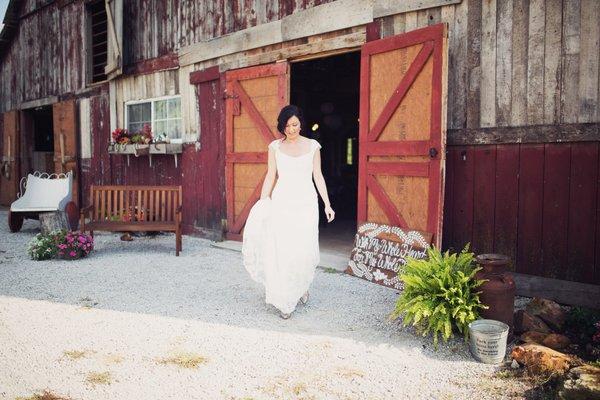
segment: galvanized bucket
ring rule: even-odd
[[[502,362],[505,356],[509,329],[508,325],[499,321],[488,319],[481,319],[469,323],[470,346],[470,350],[473,356],[479,361],[488,364],[497,364]]]

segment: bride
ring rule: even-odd
[[[301,110],[293,105],[288,105],[279,112],[277,128],[285,137],[272,141],[268,147],[268,169],[262,188],[260,200],[253,206],[246,223],[243,240],[243,255],[244,265],[254,280],[264,285],[266,294],[266,303],[273,305],[279,310],[281,318],[288,319],[299,301],[303,304],[307,303],[309,295],[308,290],[319,262],[318,224],[319,220],[318,202],[315,184],[325,206],[325,213],[328,222],[333,221],[335,214],[331,207],[324,178],[321,171],[320,144],[316,141],[300,135],[305,127]]]

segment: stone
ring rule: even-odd
[[[564,354],[544,346],[536,344],[525,344],[520,346],[516,346],[511,353],[513,359],[527,368],[530,373],[541,375],[564,375],[571,367],[581,365],[581,362],[575,357]]]
[[[554,333],[546,336],[540,344],[542,344],[555,350],[562,350],[569,346],[571,342],[569,338],[563,335]]]
[[[127,233],[122,234],[120,238],[120,240],[125,241],[132,241],[134,240],[129,232],[125,232]]]
[[[547,299],[539,298],[534,298],[526,307],[526,311],[531,315],[538,317],[544,321],[549,327],[556,331],[561,332],[563,329],[566,319],[567,314],[558,303]]]
[[[549,335],[546,333],[539,332],[533,331],[527,331],[520,336],[521,340],[525,342],[526,343],[530,343],[543,344],[544,339]]]
[[[515,315],[515,324],[514,328],[516,333],[520,333],[530,331],[545,333],[552,333],[552,330],[541,319],[537,317],[532,315],[524,310],[519,310]]]
[[[600,368],[586,364],[585,366],[577,367],[570,370],[558,391],[558,399],[565,400],[600,400]]]
[[[511,365],[511,367],[512,369],[516,369],[520,368],[520,364],[515,360],[513,359]]]

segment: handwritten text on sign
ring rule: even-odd
[[[348,267],[345,272],[386,286],[402,289],[402,283],[398,277],[398,272],[408,257],[421,259],[426,257],[426,250],[431,242],[432,234],[418,231],[406,231],[401,228],[397,227],[372,223],[365,223],[359,226],[356,236]]]

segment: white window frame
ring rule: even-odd
[[[153,134],[154,134],[154,127],[153,125],[155,121],[155,102],[179,98],[180,100],[180,108],[181,108],[181,98],[182,97],[179,93],[178,95],[173,95],[157,97],[140,100],[132,100],[124,102],[124,109],[125,125],[124,129],[128,129],[129,124],[128,111],[128,106],[131,105],[141,104],[151,102],[151,120],[150,122]],[[185,136],[185,134],[183,131],[183,110],[181,109],[180,110],[180,117],[182,129],[181,136],[182,140]]]

